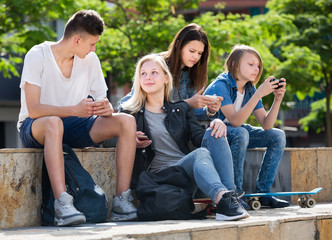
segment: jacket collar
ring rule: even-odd
[[[164,101],[164,106],[163,104],[162,108],[166,113],[169,111],[170,107],[170,103],[165,100]],[[145,112],[145,100],[143,104],[141,107],[138,112],[143,113]]]
[[[165,112],[165,113],[169,113],[168,112],[170,108],[170,103],[165,100],[164,99],[164,104],[162,108]]]
[[[228,72],[227,74],[231,84],[232,88],[236,88],[237,89],[236,79],[231,75],[232,74]]]
[[[237,91],[238,89],[236,83],[236,79],[228,72],[227,74],[229,78],[232,88],[233,88]],[[246,92],[250,92],[251,91],[253,87],[251,86],[250,82],[248,82],[244,85],[246,86],[244,87]]]

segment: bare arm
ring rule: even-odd
[[[221,107],[221,110],[228,120],[233,126],[238,127],[242,125],[249,117],[252,112],[260,99],[274,91],[274,95],[275,94],[285,87],[275,90],[276,87],[273,82],[269,81],[275,77],[271,76],[262,83],[254,94],[246,104],[237,112],[236,112],[233,104],[231,104]],[[271,108],[272,112],[269,118],[264,109],[257,109],[254,113],[256,118],[263,128],[267,127],[267,128],[271,126],[271,121],[275,115],[273,122],[273,124],[279,111],[279,107],[282,99],[278,94],[279,98],[275,97],[274,108]],[[265,120],[266,117],[269,120]]]
[[[259,93],[257,91],[246,104],[237,112],[236,113],[235,108],[233,104],[226,105],[221,107],[221,110],[230,123],[235,127],[238,127],[242,125],[249,117],[255,107],[260,99]]]
[[[204,86],[202,89],[198,91],[195,95],[190,98],[183,100],[186,101],[191,107],[192,108],[202,108],[206,106],[208,106],[209,110],[212,112],[216,112],[218,111],[221,104],[221,101],[224,99],[221,97],[216,97],[215,99],[207,96],[202,95],[204,91]]]
[[[282,86],[280,89],[274,89],[273,92],[275,96],[272,106],[267,114],[265,110],[263,109],[257,109],[257,110],[253,112],[257,120],[260,124],[265,130],[272,128],[277,118],[281,103],[283,98],[286,91],[286,79],[282,78],[284,82],[279,84]]]
[[[39,86],[27,83],[25,83],[25,88],[26,102],[30,118],[38,118],[46,116],[50,116],[67,117],[71,116],[86,117],[90,117],[93,113],[93,107],[95,103],[90,99],[84,99],[78,104],[74,106],[70,106],[62,107],[55,106],[43,104],[40,103],[41,90]]]

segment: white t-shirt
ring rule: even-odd
[[[242,105],[245,93],[245,91],[244,89],[242,95],[238,90],[237,92],[237,96],[234,103],[233,102],[235,109],[236,113],[237,112],[241,109],[241,105]],[[227,118],[226,119],[225,117],[224,122],[229,122]]]
[[[21,106],[17,128],[19,129],[23,121],[29,116],[26,104],[25,93],[25,83],[27,83],[39,86],[41,89],[40,103],[56,106],[73,106],[78,104],[83,99],[90,95],[95,98],[104,98],[106,95],[107,87],[101,68],[100,62],[97,56],[94,52],[90,52],[84,59],[82,59],[75,55],[73,65],[72,72],[70,78],[65,78],[57,64],[51,49],[52,42],[45,42],[35,46],[29,51],[25,57],[20,86],[21,90]]]

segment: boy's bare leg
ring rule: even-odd
[[[116,151],[117,178],[116,187],[116,193],[119,197],[122,193],[130,188],[130,184],[134,162],[136,149],[136,123],[134,117],[130,115],[122,113],[116,113],[109,117],[98,117],[92,127],[90,131],[90,135],[93,142],[98,143],[113,137],[118,137]]]
[[[66,192],[65,182],[64,163],[62,144],[63,132],[63,121],[58,117],[53,116],[49,117],[45,117],[35,120],[32,125],[32,134],[35,140],[44,146],[45,161],[50,181],[55,198],[54,205],[55,216],[54,217],[54,226],[64,226],[80,224],[86,222],[86,219],[83,213],[79,212],[73,205],[73,197]]]
[[[61,193],[66,191],[65,185],[64,164],[63,152],[62,148],[63,126],[62,120],[58,117],[45,117],[37,119],[33,122],[32,127],[32,134],[35,140],[42,145],[44,145],[44,151],[45,161],[50,181],[53,191],[55,199],[59,198]]]

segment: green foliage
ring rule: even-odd
[[[34,45],[46,40],[55,40],[55,35],[53,27],[47,23],[59,18],[66,20],[76,11],[82,9],[94,9],[104,18],[106,29],[97,46],[97,53],[101,61],[102,67],[105,74],[110,73],[113,80],[121,85],[131,81],[137,60],[147,53],[165,51],[177,32],[188,23],[180,13],[184,11],[197,8],[201,0],[115,0],[111,1],[91,0],[36,0],[32,1],[18,0],[3,0],[0,4],[0,70],[4,76],[19,75],[17,65],[21,63],[21,55],[25,53]],[[327,96],[331,96],[332,84],[332,0],[272,0],[267,2],[268,13],[251,17],[243,14],[229,14],[225,16],[220,10],[224,9],[224,4],[218,4],[215,9],[220,11],[216,13],[207,12],[191,20],[201,25],[208,34],[211,45],[211,50],[209,66],[209,82],[213,81],[224,69],[223,65],[232,47],[236,44],[247,44],[257,49],[262,56],[264,68],[261,82],[269,76],[283,77],[287,79],[287,91],[283,102],[292,100],[294,92],[300,100],[308,96],[313,96],[314,92],[327,92]],[[273,94],[263,98],[264,105],[269,108],[273,100]]]
[[[109,70],[114,80],[120,84],[131,81],[135,68],[136,63],[138,59],[148,53],[165,51],[170,43],[173,37],[180,28],[185,25],[185,21],[181,15],[174,17],[178,9],[196,7],[199,1],[186,1],[182,0],[164,1],[154,0],[144,1],[133,0],[129,1],[113,1],[114,5],[104,18],[107,27],[104,34],[99,43],[96,51],[102,62],[103,68]]]
[[[75,2],[82,8],[90,8],[96,10],[104,19],[106,26],[104,33],[97,46],[96,52],[100,59],[104,73],[108,72],[112,74],[112,79],[121,85],[132,80],[136,63],[138,59],[148,53],[165,51],[178,30],[183,27],[186,23],[182,16],[178,15],[178,11],[193,8],[197,8],[199,0],[190,1],[182,0],[173,0],[169,1],[163,0],[128,0],[130,1],[115,0],[110,4],[98,0],[90,1],[79,0]]]
[[[19,76],[18,65],[23,62],[21,56],[27,52],[32,46],[43,41],[55,39],[56,35],[52,26],[47,24],[51,21],[64,17],[72,9],[74,0],[60,0],[56,1],[50,0],[36,0],[32,1],[20,0],[2,0],[0,4],[0,71],[3,75],[3,76],[8,78],[12,75]]]
[[[298,90],[298,97],[302,99],[305,94],[312,96],[315,90],[323,88],[331,92],[330,86],[332,82],[332,15],[331,11],[332,7],[332,0],[319,1],[311,0],[273,0],[268,2],[267,6],[274,12],[278,14],[285,14],[285,17],[291,19],[297,31],[291,32],[290,34],[283,36],[283,41],[279,45],[282,51],[282,56],[284,61],[284,65],[280,71],[289,75],[296,80],[292,86],[294,90]]]
[[[286,18],[290,18],[297,30],[287,35],[283,36],[283,43],[278,44],[282,51],[283,65],[280,71],[290,76],[296,81],[292,85],[292,89],[296,91],[298,99],[304,99],[306,95],[311,96],[317,91],[320,92],[324,91],[327,97],[325,109],[326,112],[325,117],[325,128],[317,128],[326,130],[327,136],[326,146],[332,146],[332,125],[328,118],[331,112],[328,106],[332,92],[332,15],[331,11],[332,7],[332,0],[270,0],[267,5],[272,11],[278,14],[284,14]],[[302,121],[306,127],[317,124],[318,114],[314,112]],[[317,114],[316,118],[312,117]]]
[[[209,82],[213,81],[224,70],[223,66],[228,55],[235,44],[245,44],[254,47],[262,56],[264,69],[261,81],[262,82],[271,75],[278,77],[283,77],[288,78],[288,75],[284,75],[284,73],[279,70],[282,68],[280,49],[276,46],[282,41],[281,36],[290,34],[292,32],[297,31],[291,20],[275,13],[269,13],[265,15],[261,15],[250,17],[246,15],[232,14],[227,15],[227,18],[221,13],[214,15],[211,13],[205,13],[193,20],[202,26],[208,34],[211,45],[211,51],[209,67]],[[267,95],[263,100],[267,107],[271,106],[273,99],[273,94]],[[288,91],[285,97],[285,103],[288,99],[292,99],[292,93]],[[288,85],[287,89],[291,87]]]
[[[309,131],[309,128],[315,130],[317,134],[318,133],[325,131],[326,131],[326,99],[321,99],[311,104],[311,111],[306,117],[302,118],[299,122],[302,126],[302,127],[305,131]],[[332,112],[332,100],[331,98],[330,105],[330,109]],[[332,118],[332,114],[330,114],[331,116],[331,120]]]

